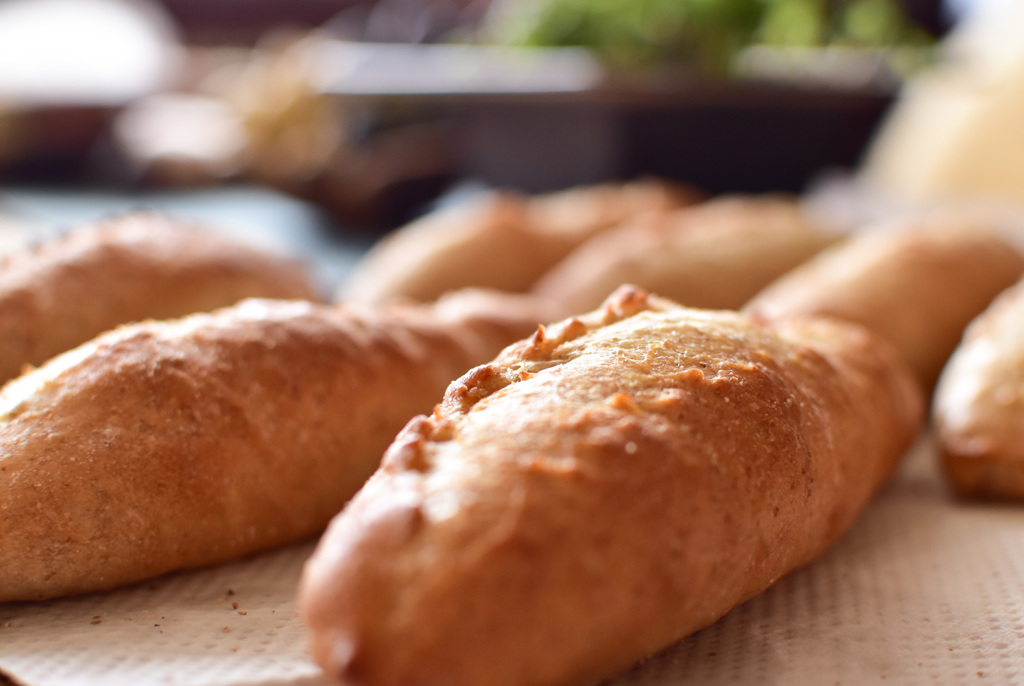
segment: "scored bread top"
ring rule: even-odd
[[[627,287],[594,313],[544,328],[453,383],[435,414],[411,421],[388,450],[381,468],[331,526],[306,569],[300,596],[315,655],[330,675],[368,686],[560,684],[584,684],[604,677],[704,626],[819,553],[847,527],[921,426],[922,399],[908,371],[888,346],[859,327],[819,320],[791,321],[766,329],[735,313],[686,309]]]

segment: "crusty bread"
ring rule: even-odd
[[[935,392],[933,416],[940,451],[948,480],[955,492],[962,496],[1024,500],[1024,281],[1004,293],[970,325],[961,344],[953,354],[943,371]]]
[[[316,300],[317,293],[299,264],[214,235],[210,232],[161,215],[140,213],[77,229],[59,239],[39,245],[35,249],[10,255],[0,265],[0,383],[19,374],[26,365],[37,365],[120,324],[151,318],[171,318],[231,305],[246,297]]]
[[[704,195],[689,185],[654,177],[646,177],[627,182],[615,182],[575,187],[559,191],[533,196],[529,204],[529,220],[541,233],[574,236],[579,242],[605,230],[617,227],[626,222],[634,222],[645,217],[652,218],[703,201]]]
[[[743,310],[761,320],[813,315],[833,317],[861,324],[893,344],[913,369],[923,388],[930,393],[941,369],[959,341],[965,327],[997,294],[1018,280],[1024,271],[1024,258],[1008,241],[992,230],[953,218],[901,223],[861,233],[829,249],[765,288]]]
[[[488,287],[505,290],[520,290],[522,264],[530,261],[528,237],[526,231],[526,199],[516,192],[496,191],[483,194],[465,203],[433,212],[387,235],[375,244],[347,276],[336,295],[341,302],[379,304],[401,299],[428,303],[446,292],[468,286]]]
[[[662,215],[659,220],[625,224],[591,238],[539,279],[532,289],[535,294],[560,305],[563,317],[592,310],[622,283],[634,284],[688,306],[715,309],[739,309],[763,287],[839,238],[838,234],[813,225],[796,200],[782,196],[737,196],[718,199]]]
[[[208,565],[313,534],[322,528],[373,471],[391,438],[412,415],[430,410],[451,380],[536,326],[536,319],[525,312],[487,311],[485,295],[475,294],[466,301],[455,295],[437,307],[374,310],[266,300],[247,300],[231,308],[168,322],[149,322],[125,326],[68,352],[5,386],[0,398],[0,601],[35,599],[105,589],[177,569]]]
[[[686,188],[652,180],[623,184],[611,184],[570,190],[531,198],[511,191],[490,191],[462,204],[431,213],[386,236],[357,264],[337,293],[338,300],[376,304],[401,299],[428,302],[448,291],[469,287],[483,287],[514,292],[526,292],[538,278],[586,239],[628,218],[661,213],[695,201],[696,193]]]
[[[922,413],[920,390],[892,349],[860,327],[826,320],[788,321],[773,329],[759,327],[737,313],[686,309],[627,288],[616,293],[600,311],[543,329],[452,384],[435,414],[410,421],[388,450],[381,468],[331,525],[305,569],[300,592],[301,613],[310,628],[313,653],[328,675],[358,686],[567,686],[593,683],[717,620],[735,606],[819,554],[848,526],[917,433]]]

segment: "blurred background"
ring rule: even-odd
[[[999,14],[1013,64],[1024,25],[1018,2],[925,0],[38,0],[0,0],[0,211],[52,225],[90,212],[132,204],[201,205],[206,213],[244,215],[304,230],[311,253],[327,251],[339,235],[355,251],[437,202],[470,187],[510,187],[533,193],[650,175],[686,181],[711,193],[781,191],[801,193],[826,178],[850,176],[872,155],[885,183],[899,187],[900,164],[871,149],[909,85],[949,61],[949,39],[977,14]],[[937,128],[929,134],[937,141],[953,134]]]

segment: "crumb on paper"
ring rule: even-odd
[[[233,602],[232,604],[232,608],[236,610],[240,607],[239,606],[238,602]]]
[[[228,596],[231,596],[235,595],[235,591],[231,588],[228,588],[227,593]]]
[[[242,610],[238,610],[238,614],[241,615],[247,615],[247,611]]]
[[[225,626],[222,631],[224,632],[222,633],[230,633],[231,630],[229,626]]]

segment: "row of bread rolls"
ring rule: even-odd
[[[378,304],[399,299],[427,302],[447,291],[474,285],[534,294],[566,316],[595,309],[617,286],[628,282],[696,307],[735,309],[741,306],[763,286],[836,240],[839,232],[811,216],[796,199],[784,196],[727,197],[699,203],[694,192],[651,179],[614,187],[605,185],[530,197],[503,191],[489,192],[459,206],[434,212],[388,235],[373,248],[342,284],[337,296],[342,300]]]
[[[826,252],[769,286],[744,309],[759,319],[803,315],[828,316],[862,324],[895,344],[927,393],[932,393],[932,418],[945,479],[958,496],[1024,500],[1024,450],[1020,448],[1024,421],[1024,319],[1024,257],[1015,247],[1020,240],[961,219],[955,221],[933,220],[858,236]]]
[[[32,249],[14,252],[0,261],[0,383],[18,375],[26,365],[37,365],[122,323],[148,319],[172,318],[233,304],[244,297],[260,297],[317,300],[319,295],[300,264],[215,235],[199,227],[158,214],[142,213],[81,227],[56,240],[44,242]]]
[[[764,255],[780,275],[837,238],[810,228],[795,202],[771,198],[736,198],[680,208],[666,185],[646,195],[604,186],[592,214],[567,211],[592,189],[517,201],[536,215],[545,205],[579,241],[551,252],[528,247],[536,232],[488,243],[489,232],[467,230],[473,250],[449,249],[433,268],[429,242],[418,244],[421,273],[503,272],[505,255],[542,256],[543,268],[523,269],[526,296],[475,291],[424,305],[325,305],[255,302],[174,322],[138,324],[101,336],[23,376],[0,391],[0,481],[11,496],[0,538],[0,600],[35,598],[105,588],[178,568],[208,564],[314,533],[359,488],[400,426],[441,399],[445,385],[543,321],[571,314],[454,381],[434,415],[413,419],[388,450],[384,466],[332,527],[306,572],[301,600],[318,658],[329,673],[355,684],[584,683],[610,674],[708,623],[817,554],[850,522],[919,429],[922,397],[967,321],[1021,274],[1022,259],[993,234],[936,227],[850,236],[761,294],[740,314],[692,310],[628,287],[589,315],[534,290],[542,275],[558,272],[592,241],[607,240],[625,255],[635,234],[640,265],[678,254],[681,276],[710,264],[692,284],[735,291],[739,308],[758,287],[734,283]],[[611,237],[637,213],[648,217],[616,243]],[[382,297],[433,300],[406,292]],[[630,260],[609,260],[611,275]]]
[[[498,192],[458,210],[437,213],[400,230],[380,243],[345,283],[339,293],[348,299],[378,303],[394,299],[429,300],[448,288],[483,284],[528,293],[564,317],[594,308],[619,284],[632,283],[689,306],[730,309],[743,307],[759,319],[806,314],[835,317],[865,325],[897,345],[929,393],[970,319],[1021,275],[1021,252],[982,216],[940,216],[887,223],[846,238],[791,197],[730,197],[705,201],[681,188],[649,179],[616,187],[607,185],[527,198]],[[750,302],[762,287],[786,274]]]
[[[545,259],[522,271],[516,285],[563,315],[590,310],[619,283],[635,283],[688,305],[724,309],[741,307],[759,321],[807,315],[837,318],[863,325],[893,343],[909,365],[927,394],[932,391],[952,352],[957,349],[937,395],[934,415],[947,475],[954,490],[963,495],[1024,498],[1024,461],[1013,448],[1024,383],[1014,321],[1023,297],[1009,293],[980,318],[961,347],[963,329],[995,296],[1016,282],[1024,270],[1019,236],[1010,236],[981,215],[940,215],[889,222],[844,237],[807,213],[796,199],[781,197],[732,197],[703,202],[679,189],[650,180],[622,186],[617,195],[609,185],[525,199],[517,196],[519,227],[526,226],[533,212],[532,230],[523,233],[507,269],[530,261],[537,236],[562,232],[578,238],[574,248],[560,260]],[[389,274],[386,264],[409,241],[402,230],[376,249],[340,292],[358,300],[419,299],[427,293],[406,292]],[[442,271],[469,280],[473,273],[461,264],[475,259],[457,247],[447,250],[441,266],[430,249],[418,251],[418,278],[434,282],[434,294],[444,289],[434,277]],[[476,223],[476,254],[507,254],[486,248],[493,225]],[[429,218],[435,238],[452,231],[447,215],[440,213]],[[460,232],[474,222],[472,210],[463,216]]]
[[[775,320],[796,316],[822,316],[854,322],[867,328],[894,344],[929,394],[944,364],[957,345],[967,324],[998,295],[1024,275],[1024,257],[999,233],[963,219],[922,219],[881,226],[855,235],[829,249],[767,286],[743,308],[759,319]]]
[[[961,222],[933,220],[890,226],[848,237],[764,289],[739,314],[693,310],[626,288],[597,310],[545,328],[452,384],[435,413],[411,421],[387,451],[382,467],[333,523],[305,569],[300,597],[316,657],[330,675],[352,685],[503,684],[592,684],[701,628],[821,552],[852,520],[921,428],[922,410],[936,377],[969,321],[1024,272],[1024,260],[999,233]]]
[[[452,379],[532,330],[543,317],[534,301],[493,292],[466,290],[425,305],[376,307],[317,304],[316,292],[298,265],[159,215],[133,215],[73,231],[61,239],[13,256],[0,267],[0,323],[5,333],[2,360],[7,369],[27,369],[0,389],[0,601],[37,599],[107,589],[177,569],[209,565],[317,533],[374,471],[387,444],[410,417],[430,409]]]
[[[513,292],[525,292],[541,276],[587,240],[627,221],[652,220],[697,201],[700,195],[688,187],[652,178],[625,184],[608,184],[574,189],[530,198],[517,192],[502,190],[489,191],[462,203],[428,214],[383,238],[356,266],[337,294],[341,300],[377,304],[398,298],[429,302],[447,291],[469,286],[493,288]]]

